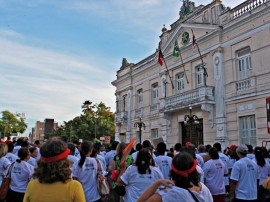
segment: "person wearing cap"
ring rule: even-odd
[[[29,182],[24,198],[24,202],[35,202],[39,201],[46,202],[54,202],[58,201],[73,202],[85,202],[85,198],[82,186],[79,182],[70,178],[71,174],[71,168],[70,170],[71,163],[67,157],[70,152],[71,151],[67,148],[67,144],[58,138],[54,137],[42,145],[40,149],[41,157],[38,162],[38,166],[35,170],[33,176],[34,179]]]
[[[238,146],[236,152],[240,159],[234,163],[232,170],[230,180],[231,178],[230,191],[230,201],[236,202],[241,201],[257,201],[257,187],[259,180],[259,169],[256,163],[247,157],[248,149],[246,145],[243,144]]]
[[[204,184],[200,182],[200,174],[196,171],[197,162],[190,153],[183,151],[174,157],[172,162],[170,174],[172,181],[170,180],[160,179],[151,184],[142,194],[136,202],[172,202],[176,201],[187,202],[197,201],[198,202],[213,202],[212,196],[208,188]]]

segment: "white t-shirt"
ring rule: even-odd
[[[260,172],[259,179],[259,185],[262,185],[265,179],[267,179],[270,174],[270,164],[266,161],[265,160],[265,165],[262,167],[257,164],[256,158],[252,160],[258,165],[259,169],[259,174]]]
[[[137,166],[133,165],[130,165],[120,178],[126,185],[126,193],[122,199],[126,202],[136,202],[139,197],[145,190],[147,188],[158,179],[163,179],[163,176],[160,170],[156,167],[150,166],[151,172],[151,174],[139,174],[138,171]]]
[[[5,173],[5,171],[6,171],[8,167],[11,163],[6,157],[2,157],[1,159],[0,157],[0,187],[2,183],[2,177]]]
[[[36,161],[38,161],[39,160],[41,156],[40,152],[40,148],[38,147],[36,147],[38,152],[37,157],[35,157]]]
[[[99,161],[101,165],[103,171],[106,171],[106,164],[105,157],[104,157],[101,155],[97,154],[97,157],[96,157]],[[108,174],[106,173],[108,172],[104,173],[104,175]]]
[[[98,200],[101,198],[98,192],[98,188],[97,174],[97,169],[98,169],[96,160],[95,158],[87,157],[86,157],[85,161],[82,167],[78,166],[79,160],[78,163],[74,166],[73,171],[73,177],[76,177],[81,184],[82,184],[85,196],[87,202],[93,202]]]
[[[16,160],[11,171],[11,176],[10,189],[16,192],[24,193],[25,192],[29,181],[31,180],[33,172],[34,172],[34,167],[25,161],[21,161],[19,164]]]
[[[196,158],[199,166],[202,168],[203,168],[204,162],[203,157],[201,155],[197,154],[196,153]]]
[[[169,174],[171,168],[172,158],[168,156],[160,155],[161,156],[156,156],[155,159],[154,159],[158,167],[161,171],[164,177],[164,179],[170,179]]]
[[[200,182],[204,183],[204,172],[202,168],[198,165],[196,167],[197,172],[200,174]]]
[[[244,157],[235,162],[232,169],[231,176],[230,178],[233,180],[238,181],[235,192],[236,196],[237,199],[248,200],[253,200],[257,199],[257,179],[259,179],[259,169],[256,163],[250,159],[246,157]]]
[[[81,158],[80,153],[80,152],[76,146],[74,156],[78,158],[79,160]]]
[[[162,198],[162,202],[173,202],[177,200],[177,201],[186,202],[193,202],[195,201],[190,192],[185,189],[179,187],[173,186],[172,188],[168,188],[164,190],[158,191],[158,193]],[[211,194],[208,188],[202,183],[201,184],[202,188],[201,191],[197,192],[192,191],[192,192],[199,202],[213,202],[213,199]]]
[[[35,169],[37,166],[37,162],[35,158],[31,157],[30,158],[27,162],[28,163],[34,167]]]
[[[13,155],[14,153],[17,157],[18,155],[18,150],[22,147],[19,145],[17,146],[15,146],[13,150]]]
[[[252,160],[255,159],[255,154],[251,153],[249,153],[248,152],[247,157]]]
[[[133,153],[132,152],[132,157],[134,160],[135,163],[138,153],[138,151],[137,151]]]
[[[230,158],[221,152],[217,153],[219,154],[219,159],[221,159],[225,165],[228,170],[230,166]],[[225,176],[224,179],[224,181],[225,185],[229,185],[229,176]]]
[[[116,154],[116,150],[112,150],[108,152],[107,152],[105,156],[106,165],[107,167],[111,165],[113,161],[114,157]]]
[[[205,184],[209,189],[212,195],[216,195],[225,194],[225,190],[224,175],[228,173],[228,169],[227,168],[221,159],[214,159],[216,160],[210,159],[204,165],[204,169],[203,167],[204,172]]]
[[[5,157],[12,163],[16,161],[15,160],[19,157],[14,154],[10,152],[8,152]]]

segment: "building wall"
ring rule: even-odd
[[[170,30],[162,33],[160,47],[164,55],[169,71],[167,72],[165,66],[161,66],[157,63],[158,51],[136,64],[128,64],[117,72],[117,79],[111,83],[116,87],[116,97],[120,100],[124,94],[130,95],[125,121],[120,118],[122,111],[116,112],[116,139],[120,138],[118,133],[125,133],[121,140],[127,142],[138,134],[138,129],[133,126],[141,118],[147,128],[142,133],[142,141],[148,139],[152,141],[151,130],[158,129],[158,137],[162,137],[169,147],[182,140],[182,131],[181,124],[184,120],[185,115],[189,113],[189,105],[193,106],[192,113],[203,120],[203,144],[212,144],[217,141],[222,143],[223,147],[233,144],[246,143],[251,142],[241,142],[241,130],[243,117],[250,116],[255,116],[256,145],[261,145],[262,141],[270,139],[267,133],[265,99],[270,96],[270,59],[269,55],[270,49],[270,4],[268,0],[264,0],[264,4],[259,5],[251,11],[239,14],[239,10],[248,5],[249,0],[232,9],[226,9],[220,5],[220,1],[214,1],[199,11],[189,15],[186,19],[177,21],[173,23]],[[181,59],[172,55],[175,40],[177,40],[180,47],[187,78],[184,83],[185,87],[183,93],[177,94],[176,90],[172,88],[168,74],[171,75],[173,84],[176,84],[176,74],[184,72]],[[250,47],[251,74],[244,79],[239,79],[237,52],[246,47]],[[208,75],[206,84],[199,88],[196,84],[196,67],[201,64],[200,53],[206,66]],[[182,32],[187,32],[191,35],[191,29],[195,34],[200,51],[192,47],[192,35],[187,45],[180,44]],[[153,83],[158,83],[158,95],[159,101],[155,107],[151,102],[151,87]],[[137,109],[137,93],[138,89],[143,89],[143,105],[141,109]],[[210,15],[213,8],[217,11],[216,16]],[[169,82],[166,86],[166,98],[163,81]],[[245,83],[249,84],[239,89],[240,84]],[[206,10],[209,18],[206,18]]]

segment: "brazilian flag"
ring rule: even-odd
[[[178,45],[177,40],[175,40],[174,51],[173,52],[173,56],[178,57],[179,57],[180,53],[180,50]]]

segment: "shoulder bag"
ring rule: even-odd
[[[4,175],[6,176],[2,176],[2,183],[0,189],[0,200],[5,200],[5,198],[6,198],[9,187],[9,186],[11,179],[11,174],[12,168],[14,164],[14,161],[9,167],[6,174]]]
[[[110,192],[110,186],[106,179],[103,175],[102,173],[102,169],[99,161],[96,159],[98,167],[97,179],[98,185],[98,190],[101,195],[108,195]]]

